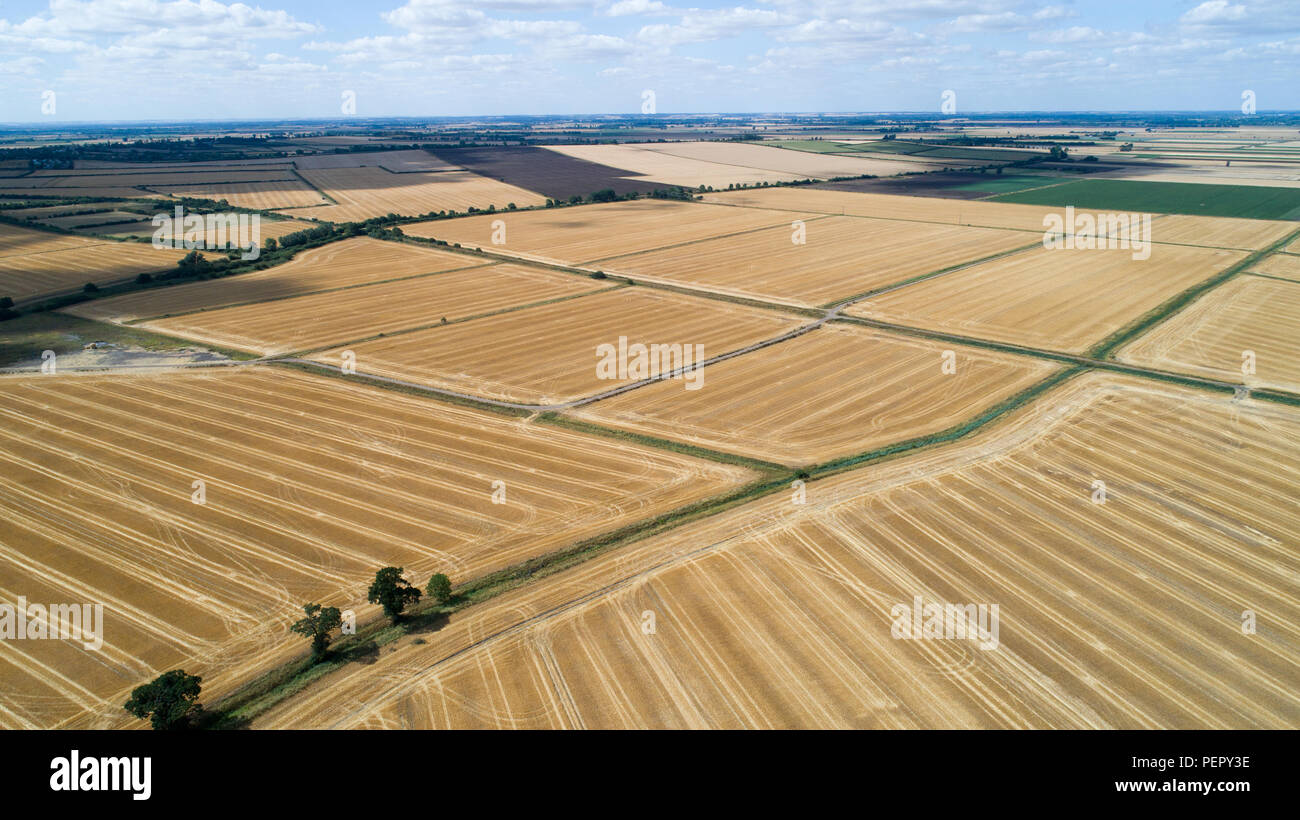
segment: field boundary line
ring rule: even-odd
[[[424,330],[463,323],[581,298],[607,292],[619,290],[629,287],[627,284],[615,283],[610,286],[580,293],[565,295],[458,318],[388,331],[361,338],[351,339],[318,347],[276,355],[271,358],[292,358],[310,355],[346,345],[360,344],[381,339],[397,337]],[[439,274],[429,274],[434,277]]]
[[[785,228],[784,222],[778,224],[730,232],[702,238],[683,241],[632,252],[578,262],[577,265],[584,266],[611,261],[628,257],[685,247],[711,241]],[[815,216],[804,221],[809,222],[818,221],[829,218],[834,215],[813,212]]]
[[[415,274],[370,282],[364,282],[323,289],[305,291],[301,293],[281,295],[262,299],[256,299],[177,312],[130,319],[119,323],[128,326],[165,319],[187,316],[230,308],[269,303],[306,296],[330,293],[377,285],[430,277],[446,273],[462,272],[478,268],[491,267],[501,263],[493,261],[474,264],[452,269]],[[211,280],[197,280],[180,284],[196,284],[200,281],[213,281]]]
[[[1177,294],[1108,336],[1089,349],[1088,354],[1093,358],[1101,360],[1111,360],[1120,348],[1139,337],[1192,304],[1202,296],[1245,271],[1250,267],[1300,236],[1300,227],[1284,237],[1261,249],[1250,253],[1240,261]]]
[[[1292,279],[1271,274],[1255,271],[1243,271],[1241,275],[1251,276],[1296,284],[1300,284],[1300,280]]]

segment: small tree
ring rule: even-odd
[[[324,654],[330,642],[330,632],[342,624],[341,611],[335,607],[323,607],[317,603],[310,603],[303,606],[305,617],[291,625],[291,631],[311,638],[313,657],[319,657]]]
[[[445,574],[437,573],[432,576],[427,584],[426,593],[440,605],[445,605],[450,601],[452,594],[452,587],[450,579]]]
[[[278,246],[277,240],[274,237],[265,239],[264,246],[266,251],[271,252],[277,250]]]
[[[402,577],[403,567],[386,567],[379,570],[368,591],[368,602],[381,604],[386,617],[397,623],[406,607],[419,600],[421,592]]]
[[[189,675],[182,670],[171,670],[161,675],[150,683],[135,688],[123,708],[139,719],[149,719],[154,730],[184,729],[188,726],[191,713],[197,705],[197,699],[200,693],[201,677]]]

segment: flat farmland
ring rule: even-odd
[[[1263,219],[1300,219],[1300,189],[1287,187],[1240,185],[1214,185],[1210,184],[1107,179],[1087,179],[1056,186],[1006,194],[998,197],[999,201],[1063,206],[1071,203],[1080,208],[1133,211]]]
[[[1122,361],[1260,387],[1269,387],[1300,393],[1300,284],[1250,276],[1238,276],[1200,296],[1195,302],[1121,349],[1116,356]],[[1246,350],[1254,353],[1255,372],[1247,375],[1243,370]]]
[[[44,254],[49,252],[83,248],[98,244],[94,241],[48,231],[44,231],[0,223],[0,258],[6,258],[15,256]]]
[[[1292,490],[1300,465],[1300,419],[1286,407],[1204,394],[1184,388],[1095,373],[1079,376],[972,438],[809,485],[804,506],[785,492],[636,543],[461,613],[418,645],[409,637],[369,668],[355,665],[322,680],[253,723],[255,727],[383,728],[1294,728],[1300,725],[1300,597],[1294,583],[1300,527]],[[913,640],[892,637],[900,604],[908,621],[917,596],[925,603],[998,605],[996,640],[987,650],[968,638]],[[1095,479],[1109,488],[1105,505],[1090,500]],[[1259,629],[1244,635],[1242,611],[1255,612]]]
[[[305,208],[327,205],[328,201],[318,192],[294,177],[278,181],[231,183],[214,183],[203,185],[191,183],[170,185],[166,187],[158,187],[159,191],[174,197],[191,197],[215,200],[225,200],[235,207],[263,210]]]
[[[1023,232],[926,223],[901,222],[853,217],[830,216],[803,222],[803,244],[794,244],[795,232],[790,223],[772,228],[601,261],[606,272],[698,287],[727,294],[768,299],[804,307],[828,303],[948,267],[1040,243]]]
[[[847,314],[944,332],[1071,353],[1081,353],[1175,295],[1243,259],[1246,252],[1172,245],[1155,245],[1148,260],[1133,260],[1133,251],[1121,249],[1038,249],[985,263],[876,296],[845,309]]]
[[[123,186],[116,184],[111,187],[65,187],[53,188],[25,186],[21,187],[2,187],[5,198],[14,198],[27,200],[31,205],[38,205],[43,200],[59,200],[80,197],[126,199],[149,198],[157,199],[159,195],[141,188]],[[0,182],[12,182],[27,181],[23,180],[0,180]]]
[[[788,226],[796,218],[816,218],[817,214],[732,208],[722,206],[649,199],[514,213],[481,215],[405,225],[401,229],[410,236],[438,239],[530,259],[568,264],[582,264],[635,252],[768,227]],[[499,220],[505,225],[504,245],[493,245],[493,223]]]
[[[0,594],[6,601],[99,602],[104,606],[104,647],[86,652],[74,641],[0,641],[0,724],[6,727],[119,726],[132,723],[120,706],[130,689],[178,665],[203,677],[206,702],[304,650],[304,641],[287,630],[307,600],[354,609],[362,622],[376,613],[364,603],[366,585],[380,565],[399,565],[420,585],[436,570],[464,580],[730,488],[750,478],[747,470],[294,372],[253,367],[202,373],[188,371],[154,375],[7,378],[0,393],[0,505],[7,525],[0,534]],[[491,503],[494,481],[506,482],[506,504]],[[204,481],[204,504],[191,501],[196,480]]]
[[[800,187],[796,188],[775,188],[704,194],[705,201],[750,207],[783,209],[810,212],[1013,229],[1042,233],[1044,229],[1044,216],[1050,213],[1061,214],[1061,209],[1027,205],[1015,205],[978,201],[953,200],[928,197],[899,196]]]
[[[1300,256],[1280,253],[1274,253],[1257,262],[1251,267],[1251,271],[1300,282]]]
[[[194,186],[239,183],[264,183],[291,179],[290,171],[278,169],[238,168],[213,171],[147,171],[52,177],[43,185],[53,193],[59,193],[62,188],[78,188],[98,186],[122,186],[129,187],[177,185]]]
[[[869,175],[886,176],[910,171],[925,170],[924,166],[857,154],[843,155],[830,155],[741,142],[681,142],[657,144],[646,148],[662,154],[762,171],[790,174],[800,178],[823,179],[836,177]],[[943,167],[936,164],[933,168]]]
[[[140,273],[155,273],[170,269],[185,255],[184,251],[156,249],[149,245],[136,243],[95,242],[74,237],[65,238],[84,244],[66,249],[0,255],[0,296],[7,295],[19,300],[81,287],[88,282],[103,284],[132,277]]]
[[[49,217],[67,216],[89,209],[97,209],[105,211],[128,204],[124,201],[104,201],[102,202],[49,206],[15,209],[8,208],[4,210],[4,215],[30,220],[40,220]]]
[[[178,314],[248,302],[262,301],[473,266],[482,263],[477,259],[403,243],[382,241],[366,237],[355,237],[298,253],[288,262],[267,269],[219,279],[148,290],[71,306],[64,311],[86,318],[119,322]]]
[[[107,211],[98,213],[48,217],[41,220],[39,224],[68,229],[78,228],[89,225],[102,225],[116,222],[140,220],[143,215],[138,211]]]
[[[402,379],[460,392],[519,403],[551,404],[569,401],[615,388],[632,380],[597,378],[597,347],[603,344],[617,345],[621,335],[631,344],[703,345],[706,359],[780,335],[800,325],[803,319],[781,313],[641,288],[622,288],[550,305],[545,305],[455,325],[427,329],[350,346],[355,353],[357,372]],[[314,360],[339,365],[339,350],[313,355]],[[684,381],[679,379],[671,382],[684,391]]]
[[[1152,239],[1159,242],[1258,250],[1280,240],[1293,231],[1300,229],[1300,224],[1293,222],[1182,215],[1166,215],[1152,221]]]
[[[548,150],[591,162],[625,169],[630,177],[671,185],[695,188],[704,185],[724,188],[730,184],[751,184],[762,182],[794,181],[807,178],[807,174],[800,176],[786,172],[734,165],[664,153],[657,150],[658,144],[602,144],[598,145],[575,145],[545,146]]]
[[[160,229],[153,224],[152,217],[138,221],[123,222],[81,229],[84,232],[90,232],[116,237],[127,237],[152,238]],[[290,219],[275,219],[263,217],[259,221],[260,245],[264,245],[265,239],[279,237],[314,227],[314,223]],[[216,247],[219,243],[219,231],[215,228],[205,230],[204,241],[211,247]],[[224,241],[228,244],[234,243],[231,231],[225,230],[226,237]],[[169,240],[172,234],[165,231],[160,235]],[[181,242],[185,231],[181,226]],[[173,221],[173,229],[179,226]],[[161,213],[166,213],[166,209],[160,209]]]
[[[211,344],[269,355],[318,349],[406,329],[457,320],[537,302],[585,293],[610,286],[590,279],[518,265],[508,264],[470,268],[410,279],[204,311],[139,323],[139,327]]]
[[[496,179],[553,198],[566,200],[575,195],[584,197],[597,191],[610,189],[621,195],[632,192],[649,193],[659,186],[652,182],[629,177],[626,171],[576,158],[538,146],[491,146],[487,147],[437,147],[429,149],[446,162],[485,177]]]
[[[853,326],[827,325],[803,336],[704,368],[703,388],[691,392],[668,380],[570,411],[575,416],[607,426],[794,466],[805,466],[942,431],[972,417],[1057,371],[1057,366],[1049,362],[925,340]],[[954,352],[955,373],[943,373],[944,351]]]
[[[78,161],[78,167],[71,169],[41,169],[33,172],[30,178],[87,178],[94,179],[165,173],[177,175],[191,173],[201,174],[211,177],[222,175],[229,177],[277,173],[282,176],[290,172],[293,166],[293,160],[281,158],[267,161],[167,162],[125,163],[111,167],[84,167]]]
[[[449,171],[434,173],[395,173],[376,167],[301,170],[302,177],[334,199],[338,204],[298,209],[291,215],[333,221],[359,221],[392,213],[414,215],[448,210],[465,211],[471,206],[484,209],[491,205],[503,210],[510,202],[519,207],[544,205],[545,197],[502,182],[463,171]]]

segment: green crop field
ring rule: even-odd
[[[1010,193],[995,197],[994,201],[1108,210],[1266,219],[1300,220],[1300,189],[1279,187],[1114,180],[1082,180],[1062,185]]]
[[[991,194],[1002,194],[1062,183],[1070,184],[1070,182],[1061,177],[1027,174],[1005,174],[1001,175],[988,175],[988,179],[981,179],[953,186],[952,190],[985,192]]]

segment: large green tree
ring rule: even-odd
[[[188,727],[191,714],[197,705],[201,681],[199,676],[189,675],[182,670],[170,670],[151,682],[135,688],[123,708],[139,719],[149,719],[154,730],[182,729]]]
[[[316,602],[303,605],[305,616],[290,627],[293,632],[312,638],[313,657],[318,657],[324,654],[330,642],[330,632],[342,624],[341,611],[335,607],[324,607]]]
[[[386,616],[396,623],[407,606],[416,602],[421,595],[420,590],[414,587],[402,576],[403,567],[386,567],[379,570],[369,589],[368,598],[369,603],[377,603],[381,605]]]
[[[426,593],[440,605],[445,605],[450,601],[452,593],[452,587],[450,579],[445,574],[437,573],[432,576],[429,581],[426,588]]]

